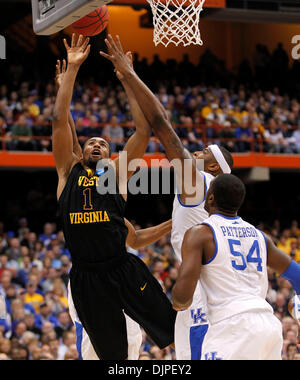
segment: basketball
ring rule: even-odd
[[[103,6],[93,11],[79,20],[72,24],[73,29],[77,34],[81,34],[85,36],[89,36],[89,37],[97,35],[102,32],[106,28],[108,24],[109,16],[108,8],[104,5]]]

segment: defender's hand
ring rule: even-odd
[[[130,52],[128,52],[125,54],[129,64],[133,71],[133,62],[132,53]],[[124,75],[119,71],[116,68],[115,70],[117,78],[121,81],[125,79]]]
[[[130,57],[126,54],[124,52],[118,35],[116,38],[116,43],[110,34],[106,40],[105,39],[106,46],[107,44],[109,54],[107,54],[101,51],[100,52],[101,55],[106,58],[112,62],[115,68],[115,71],[119,74],[123,80],[125,76],[133,72],[132,57],[130,60]]]
[[[81,35],[79,35],[78,40],[75,34],[73,33],[72,37],[71,46],[70,48],[65,38],[63,41],[67,51],[68,61],[68,65],[80,66],[87,58],[90,52],[90,47],[89,43],[90,39]]]
[[[64,58],[62,65],[60,60],[57,60],[56,71],[55,80],[57,88],[57,91],[60,87],[66,70],[66,61]]]

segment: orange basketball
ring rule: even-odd
[[[104,4],[103,6],[93,11],[79,20],[72,24],[75,33],[84,35],[85,36],[94,36],[102,32],[106,28],[108,24],[109,16],[108,8]]]

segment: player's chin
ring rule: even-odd
[[[97,153],[99,154],[91,154],[89,157],[89,161],[96,162],[97,162],[103,158],[101,153]]]
[[[86,161],[85,163],[87,167],[92,168],[90,169],[95,169],[99,160],[101,160],[102,157],[100,156],[90,156]]]

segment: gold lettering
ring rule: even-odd
[[[100,218],[100,222],[103,222],[102,215],[102,211],[98,211],[99,213]]]
[[[110,221],[110,220],[106,211],[104,211],[104,222],[109,221]]]
[[[107,211],[98,211],[94,212],[85,212],[71,213],[69,214],[70,218],[70,223],[73,224],[82,224],[93,223],[106,222],[110,222],[110,219],[108,215]]]
[[[93,213],[94,215],[94,223],[99,223],[99,218],[98,211]]]
[[[85,213],[83,214],[84,218],[84,223],[90,223],[90,217],[89,219],[90,213]]]
[[[81,186],[83,181],[85,177],[84,176],[80,176],[78,182],[78,186],[80,187]]]
[[[84,223],[83,220],[83,214],[82,213],[78,213],[78,223]]]
[[[74,213],[70,213],[70,221],[72,225],[74,221],[74,216],[75,214]]]

